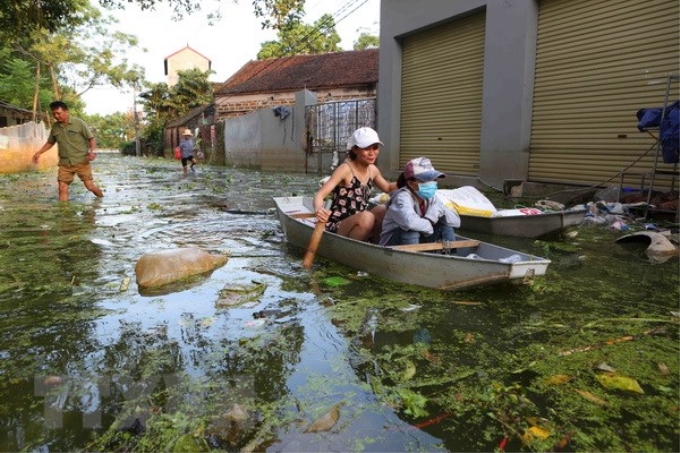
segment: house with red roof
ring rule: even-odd
[[[368,49],[367,50],[297,55],[272,59],[250,61],[243,66],[222,85],[215,93],[216,114],[219,119],[232,118],[261,109],[279,106],[292,106],[295,102],[295,93],[304,90],[315,92],[318,103],[355,99],[374,98],[377,90],[379,49]]]

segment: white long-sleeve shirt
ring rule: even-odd
[[[387,212],[383,220],[380,244],[384,245],[388,243],[394,231],[399,228],[405,231],[417,231],[425,235],[431,235],[433,232],[433,226],[431,221],[424,217],[430,206],[437,205],[441,205],[440,212],[443,212],[447,224],[455,228],[460,227],[460,219],[457,213],[450,209],[446,208],[438,197],[434,196],[429,199],[425,200],[424,211],[421,211],[417,197],[411,193],[407,187],[403,187],[392,194],[387,206]],[[435,223],[440,219],[431,219]]]

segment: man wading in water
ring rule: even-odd
[[[58,184],[59,201],[69,201],[69,186],[73,181],[76,174],[83,182],[86,188],[99,198],[104,196],[102,190],[96,186],[93,180],[91,161],[95,159],[95,138],[88,126],[82,119],[71,117],[67,105],[61,101],[54,101],[49,105],[56,121],[52,127],[46,143],[33,155],[32,160],[34,164],[38,163],[41,154],[47,151],[56,143],[58,144],[59,161]]]

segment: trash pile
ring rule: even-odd
[[[613,230],[620,231],[626,231],[630,230],[630,224],[635,221],[635,216],[631,213],[630,206],[617,202],[609,202],[601,201],[593,202],[591,201],[585,205],[588,211],[581,226],[597,225],[606,226]],[[649,224],[651,228],[656,228],[653,224]]]
[[[672,258],[677,257],[680,251],[678,245],[680,241],[678,233],[678,225],[676,224],[671,228],[660,226],[644,217],[638,217],[635,213],[635,208],[645,207],[647,202],[637,202],[629,203],[597,201],[588,203],[588,212],[580,227],[597,226],[602,226],[614,231],[626,233],[615,241],[620,244],[641,243],[647,245],[646,254],[653,263],[662,263]]]
[[[639,201],[637,197],[628,203],[623,197],[621,202],[604,201],[602,200],[589,202],[585,205],[588,211],[582,225],[585,226],[595,225],[604,226],[615,231],[658,231],[670,229],[656,224],[649,218],[639,216],[641,210],[645,208],[647,204],[646,201]],[[677,230],[677,223],[674,228]]]

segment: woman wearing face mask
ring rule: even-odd
[[[436,197],[437,179],[445,178],[445,174],[435,170],[428,158],[420,157],[411,160],[406,165],[397,182],[398,190],[392,194],[387,205],[387,212],[383,221],[380,245],[390,246],[425,242],[446,241],[454,241],[455,237],[453,227],[460,227],[460,218],[454,211],[445,207],[441,200]]]

